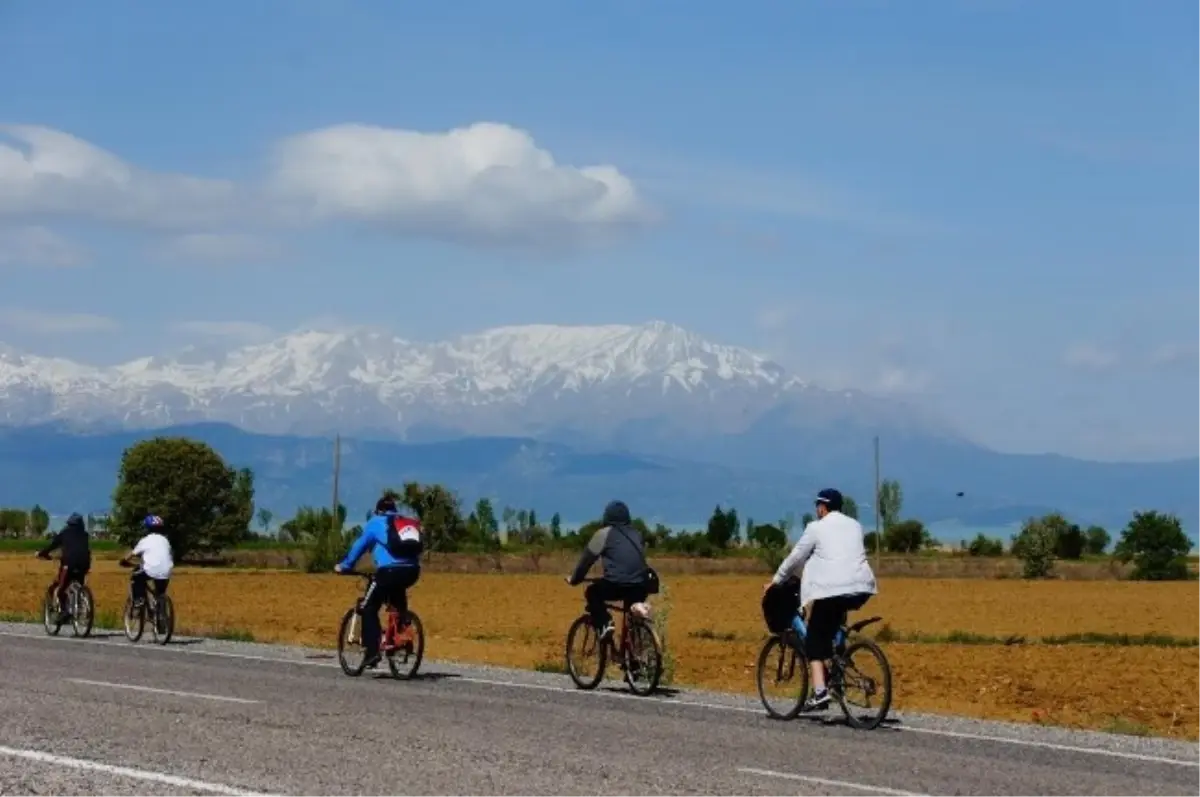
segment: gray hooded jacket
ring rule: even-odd
[[[584,550],[570,579],[572,585],[580,583],[598,557],[602,561],[603,578],[607,581],[623,585],[641,585],[647,578],[644,542],[640,533],[631,524],[630,512],[625,504],[619,501],[613,501],[606,507],[602,521],[605,525],[595,532]]]

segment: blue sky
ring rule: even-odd
[[[405,337],[433,340],[500,324],[676,322],[714,340],[760,349],[817,384],[858,386],[934,407],[975,439],[1005,451],[1055,451],[1102,459],[1195,456],[1198,441],[1197,8],[1195,2],[851,2],[643,3],[473,2],[414,4],[312,0],[145,4],[11,0],[0,7],[0,262],[0,340],[25,351],[107,364],[212,338],[231,345],[306,325],[383,323]]]

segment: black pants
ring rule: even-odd
[[[813,601],[807,623],[807,631],[805,641],[805,652],[810,661],[831,659],[833,653],[833,642],[839,628],[845,620],[847,613],[861,608],[872,596],[868,593],[836,596]]]
[[[131,580],[133,597],[137,601],[144,601],[146,597],[147,585],[148,581],[153,580],[155,585],[155,593],[156,597],[160,598],[166,595],[169,583],[169,579],[151,579],[142,568],[138,568],[131,573]]]
[[[620,584],[602,579],[590,583],[585,590],[585,599],[588,612],[596,629],[601,629],[611,621],[611,616],[605,604],[609,601],[622,601],[625,605],[646,601],[648,594],[644,584],[632,585]]]
[[[58,589],[57,592],[59,601],[59,605],[62,611],[67,611],[67,589],[70,583],[74,582],[81,585],[85,584],[86,578],[91,566],[68,565],[64,566],[60,565]]]
[[[406,617],[408,607],[406,590],[418,581],[420,573],[420,566],[395,566],[378,570],[366,593],[362,610],[362,622],[363,644],[369,656],[379,653],[381,628],[379,613],[385,602],[397,609],[403,621]]]

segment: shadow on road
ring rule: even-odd
[[[398,679],[385,670],[373,673],[375,680],[395,680],[421,682],[435,682],[447,679],[452,679],[461,678],[461,675],[453,673],[427,672],[420,672],[411,678],[406,679],[402,678]]]

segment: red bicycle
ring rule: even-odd
[[[402,620],[398,610],[388,602],[387,619],[382,629],[380,652],[387,660],[392,675],[398,679],[410,679],[415,676],[423,658],[425,643],[425,637],[422,623],[417,614],[410,609]],[[354,606],[345,613],[340,624],[337,648],[339,661],[342,671],[349,676],[356,677],[362,675],[366,665],[366,651],[362,643],[362,610],[366,592],[374,579],[374,573],[347,573],[364,579],[364,594],[358,598]],[[360,650],[352,663],[352,650],[355,646]]]
[[[641,696],[651,695],[657,688],[662,676],[662,655],[659,640],[647,616],[635,612],[632,602],[623,601],[619,604],[605,603],[609,609],[621,613],[620,645],[612,641],[617,632],[602,641],[587,611],[575,620],[567,633],[566,662],[569,675],[579,689],[593,690],[602,680],[610,656],[623,672],[624,679],[634,693]],[[595,674],[585,674],[585,669],[593,660],[596,665]],[[588,583],[596,579],[584,579]]]

